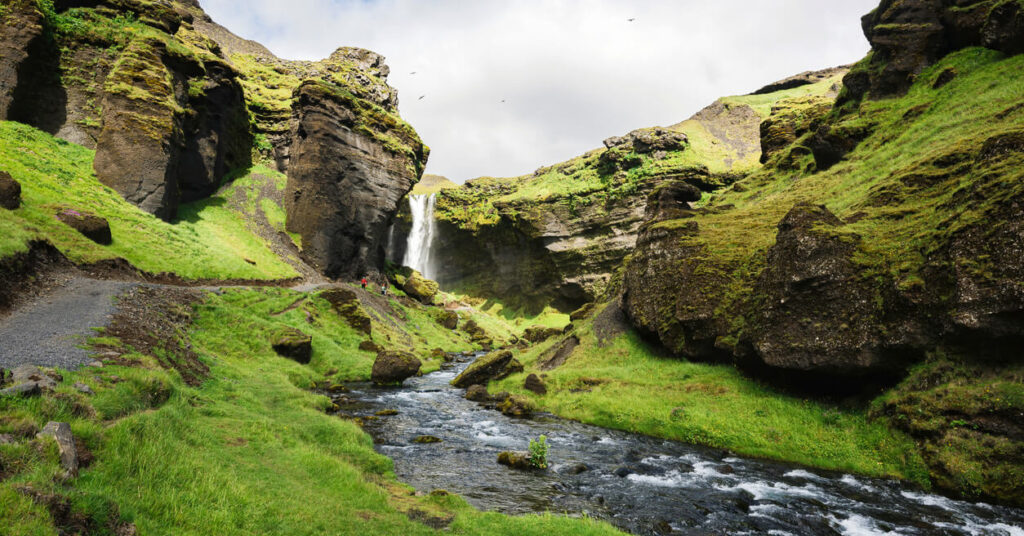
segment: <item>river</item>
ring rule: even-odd
[[[393,459],[397,477],[421,491],[443,489],[460,494],[477,508],[512,514],[551,512],[597,517],[633,534],[729,535],[947,535],[1024,536],[1024,510],[959,501],[913,489],[899,482],[861,477],[739,457],[726,452],[587,425],[543,414],[527,419],[511,418],[462,398],[464,391],[450,386],[449,381],[468,364],[469,358],[431,374],[407,380],[403,388],[384,388],[365,383],[352,384],[341,413],[350,416],[371,416],[382,410],[397,410],[398,414],[368,420],[364,428],[374,438],[377,450]],[[506,450],[526,451],[529,438],[548,436],[550,469],[544,472],[522,472],[496,464],[497,453]],[[434,444],[414,444],[413,438],[428,434],[444,440]]]

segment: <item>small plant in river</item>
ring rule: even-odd
[[[531,440],[529,446],[529,462],[532,467],[539,469],[545,469],[548,467],[547,460],[548,447],[546,435],[540,435],[537,440]]]

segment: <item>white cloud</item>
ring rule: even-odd
[[[768,83],[804,71],[858,61],[869,49],[860,29],[860,16],[877,6],[878,0],[780,0],[769,2],[758,0],[399,0],[201,0],[204,7],[215,20],[240,35],[261,42],[281,57],[319,60],[340,46],[359,46],[385,54],[392,69],[390,83],[400,91],[400,111],[433,149],[428,172],[446,175],[459,182],[481,175],[506,176],[523,174],[597,147],[604,138],[640,127],[671,124],[683,120],[720,96],[748,93]]]

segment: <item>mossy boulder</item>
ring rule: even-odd
[[[413,271],[402,286],[402,290],[407,294],[412,297],[427,305],[433,305],[436,296],[439,290],[439,284],[424,277],[417,271]]]
[[[527,470],[533,470],[534,468],[530,461],[529,457],[526,453],[507,451],[505,451],[498,454],[497,460],[499,464],[507,466],[514,469]]]
[[[393,384],[401,384],[404,380],[417,374],[422,365],[419,359],[407,352],[388,350],[384,350],[379,353],[372,367],[371,380],[375,383],[388,385]]]
[[[480,402],[487,402],[491,400],[486,387],[483,385],[475,384],[477,385],[472,385],[467,388],[464,398],[471,401]]]
[[[278,329],[272,336],[271,341],[271,345],[274,351],[279,355],[293,360],[302,364],[308,364],[311,360],[313,348],[312,347],[312,337],[295,328],[286,327]]]
[[[470,319],[463,324],[461,329],[465,333],[469,335],[472,342],[479,345],[486,350],[490,349],[494,343],[493,337],[489,334],[472,319]]]
[[[434,318],[440,325],[446,329],[453,330],[457,329],[459,321],[459,317],[457,313],[449,310],[442,309],[434,312]]]
[[[94,242],[103,245],[108,245],[112,243],[112,237],[110,227],[108,221],[103,218],[89,213],[71,209],[64,209],[57,213],[56,218],[60,221]]]
[[[487,354],[479,358],[455,378],[451,383],[454,387],[465,388],[478,384],[484,385],[490,381],[502,379],[514,373],[523,371],[523,365],[514,358],[511,352],[506,350],[502,350]]]
[[[362,308],[360,300],[354,289],[343,287],[338,287],[322,291],[318,296],[329,302],[337,313],[344,318],[347,324],[358,331],[367,335],[371,334],[372,330],[372,319],[366,311]]]
[[[539,326],[534,326],[526,329],[524,332],[523,338],[532,343],[537,343],[542,342],[550,338],[558,335],[562,333],[562,329]]]
[[[13,179],[9,173],[0,170],[0,207],[9,210],[15,210],[19,208],[21,203],[21,186],[17,181]]]
[[[541,378],[535,374],[529,374],[524,382],[524,389],[525,389],[539,395],[543,395],[547,394],[547,388]]]
[[[504,415],[512,417],[527,417],[531,415],[534,406],[528,399],[519,395],[510,395],[498,404],[498,408]]]

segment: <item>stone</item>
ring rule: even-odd
[[[375,342],[367,340],[368,341],[362,341],[359,346],[359,350],[367,352],[375,353],[379,353],[383,348]]]
[[[526,328],[523,337],[527,340],[535,344],[546,340],[562,333],[562,330],[557,328],[552,328],[537,326]]]
[[[384,409],[386,410],[382,410],[375,412],[376,417],[377,416],[394,416],[399,414],[399,411],[392,409]]]
[[[455,311],[445,310],[443,309],[436,313],[435,318],[440,325],[446,329],[453,330],[457,329],[459,321],[459,316]]]
[[[534,468],[531,463],[527,454],[518,452],[505,451],[499,453],[497,459],[498,463],[514,469],[527,470],[533,470]]]
[[[624,478],[633,473],[634,471],[626,467],[619,467],[613,471],[613,474],[621,478]]]
[[[42,392],[39,386],[36,382],[27,382],[0,390],[0,397],[29,397],[38,395]]]
[[[480,357],[455,378],[451,383],[454,387],[465,388],[477,384],[484,385],[490,381],[502,379],[512,374],[523,370],[522,364],[514,358],[511,352],[506,350],[499,350]]]
[[[292,143],[285,196],[288,231],[301,235],[304,257],[326,275],[333,278],[352,277],[383,268],[389,227],[401,201],[419,179],[427,160],[428,151],[411,127],[398,122],[394,108],[376,107],[318,80],[305,80],[294,92]],[[342,54],[361,54],[381,66],[383,58],[370,52],[349,49]],[[378,66],[380,78],[386,79],[386,70]]]
[[[576,475],[581,474],[590,470],[590,468],[587,464],[583,463],[577,463],[569,468],[567,471],[570,474]]]
[[[75,477],[78,473],[78,454],[74,439],[69,423],[51,421],[46,424],[43,429],[37,435],[38,438],[50,437],[54,439],[58,445],[61,464],[65,471],[66,477]]]
[[[74,384],[74,388],[80,392],[87,395],[95,395],[94,391],[87,385],[83,383],[79,382]]]
[[[767,85],[752,93],[752,95],[763,95],[813,84],[829,79],[833,77],[846,74],[849,70],[849,66],[844,66],[816,71],[812,71],[801,73]]]
[[[60,221],[94,242],[103,245],[108,245],[112,243],[112,237],[110,227],[108,221],[101,217],[88,213],[72,209],[65,209],[57,213],[56,218]]]
[[[420,444],[428,444],[439,443],[443,441],[443,440],[435,436],[429,435],[421,435],[413,439],[413,443]]]
[[[11,378],[14,383],[33,383],[43,390],[54,390],[57,386],[57,381],[38,367],[31,365],[21,365],[11,371]]]
[[[311,336],[307,335],[300,330],[294,328],[286,327],[280,329],[274,333],[271,339],[271,345],[274,351],[279,355],[293,360],[301,364],[307,364],[311,361],[313,349]]]
[[[383,384],[401,384],[404,380],[417,374],[423,364],[414,356],[406,352],[386,350],[379,353],[373,365],[371,373],[371,379],[374,383]]]
[[[532,412],[533,407],[529,400],[524,397],[517,395],[510,395],[498,405],[498,410],[506,416],[515,417],[528,417]]]
[[[426,305],[432,305],[439,290],[439,287],[437,283],[424,277],[417,271],[412,271],[411,275],[407,278],[402,288],[405,293],[417,300]]]
[[[9,210],[15,210],[19,208],[21,203],[21,186],[17,181],[12,178],[10,174],[4,171],[0,171],[0,207]]]
[[[540,378],[535,374],[529,374],[525,380],[524,384],[524,388],[539,395],[543,395],[547,394],[547,390],[546,386]]]
[[[466,391],[465,396],[467,400],[478,402],[487,402],[491,400],[486,387],[483,385],[475,384],[470,386]]]
[[[44,27],[44,15],[33,2],[5,2],[5,23],[0,29],[0,120],[10,120],[12,115],[17,115],[20,99],[25,92],[30,91],[28,74],[39,60],[36,54],[45,42]]]

